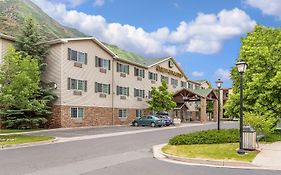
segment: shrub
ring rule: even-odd
[[[20,116],[22,117],[16,116],[9,116],[11,117],[6,117],[4,121],[2,121],[3,126],[8,129],[12,129],[10,128],[17,129],[25,129],[40,128],[44,126],[44,125],[47,121],[47,119],[43,117],[39,117],[33,116],[32,117],[28,116]]]
[[[234,143],[239,142],[239,130],[237,129],[223,129],[221,130],[214,130],[200,131],[188,134],[184,134],[178,135],[170,139],[169,142],[170,145],[182,145],[201,144],[211,144],[230,143]]]
[[[261,133],[267,135],[274,132],[277,119],[272,117],[262,116],[264,115],[259,115],[254,113],[250,113],[246,112],[244,116],[244,124],[245,124],[249,125],[255,129],[257,133]]]

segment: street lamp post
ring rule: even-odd
[[[217,129],[220,130],[220,105],[221,107],[220,98],[220,91],[223,81],[222,82],[219,78],[216,82],[216,85],[218,89],[218,124]]]
[[[237,68],[239,73],[240,79],[240,135],[239,150],[236,152],[239,154],[245,154],[245,152],[243,148],[243,74],[246,70],[247,66],[247,63],[242,61],[241,62],[237,62],[236,65]]]

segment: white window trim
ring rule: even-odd
[[[73,119],[79,120],[80,119],[84,119],[85,115],[85,108],[83,107],[70,107],[70,118]],[[72,109],[75,108],[76,108],[77,112],[77,116],[75,117],[72,117]],[[81,117],[78,116],[79,114],[79,109],[83,109],[83,116]]]

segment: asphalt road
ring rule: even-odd
[[[153,158],[151,150],[152,146],[158,144],[166,143],[170,137],[177,134],[191,132],[197,130],[216,128],[215,124],[212,125],[196,126],[165,130],[154,130],[150,132],[124,135],[75,141],[30,147],[16,149],[0,150],[0,174],[3,175],[17,174],[21,175],[25,174],[44,175],[76,175],[78,174],[91,175],[151,175],[200,175],[274,175],[281,174],[281,171],[247,170],[224,168],[219,168],[192,166],[171,163],[157,160]],[[223,124],[223,127],[234,127],[238,124]]]

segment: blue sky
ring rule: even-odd
[[[281,16],[281,0],[141,0],[48,0],[32,0],[38,5],[48,14],[63,25],[70,26],[95,37],[103,41],[117,45],[123,48],[137,53],[147,58],[161,57],[170,55],[175,57],[177,61],[191,80],[196,80],[207,79],[213,84],[220,77],[224,82],[223,87],[231,87],[231,81],[229,78],[229,71],[231,67],[235,65],[235,61],[239,54],[240,42],[241,37],[246,36],[247,32],[252,31],[254,26],[258,24],[270,27],[279,27]]]

